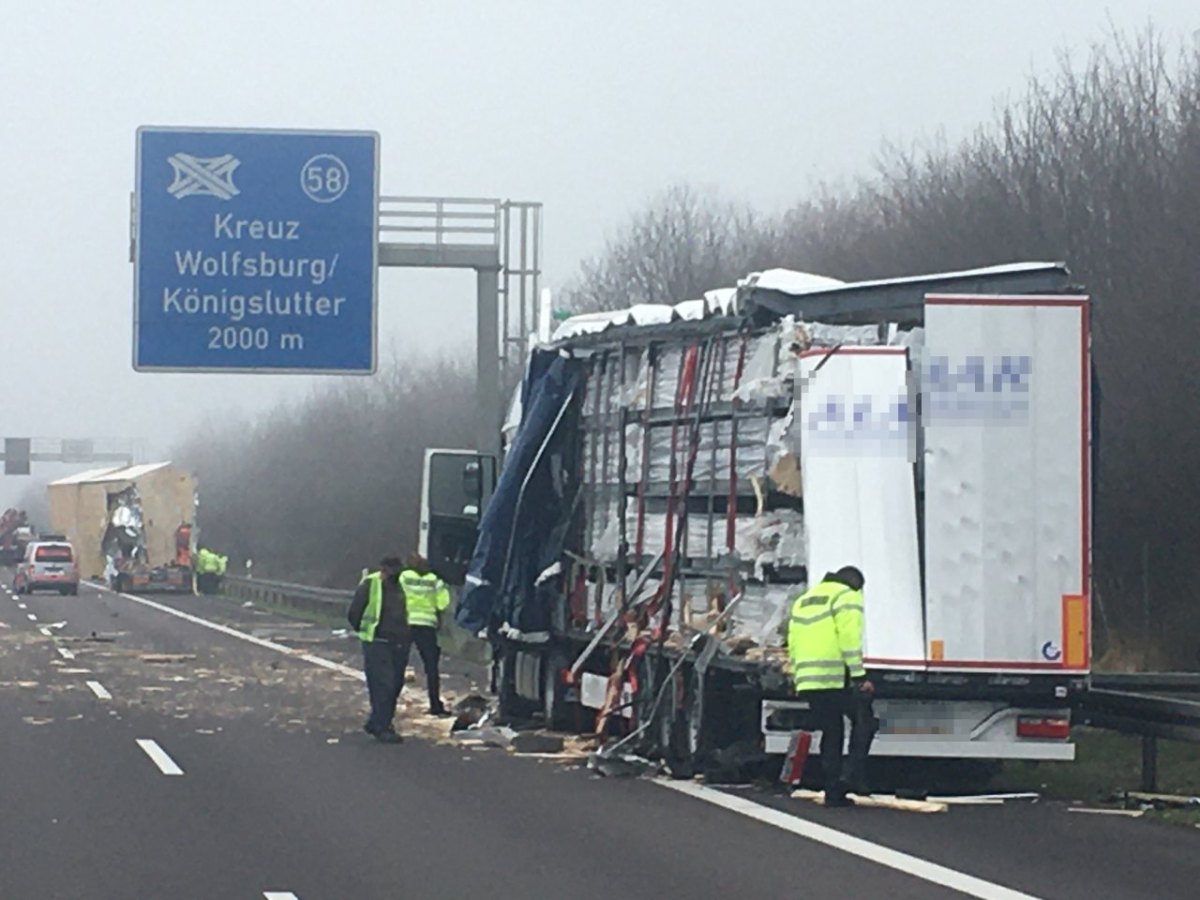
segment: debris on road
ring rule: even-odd
[[[1200,796],[1157,793],[1137,791],[1125,791],[1117,795],[1116,800],[1123,801],[1126,805],[1137,804],[1144,804],[1155,808],[1176,807],[1200,807]]]
[[[934,802],[927,800],[907,800],[891,795],[868,795],[848,794],[849,798],[853,801],[855,806],[867,808],[877,808],[928,814],[949,812],[949,804],[942,802]],[[792,792],[790,797],[825,805],[825,792],[801,789]]]
[[[518,734],[511,740],[511,747],[514,753],[521,754],[557,754],[563,751],[565,744],[564,739],[559,736],[536,732],[523,732]]]
[[[483,745],[506,749],[510,747],[518,734],[515,730],[507,726],[486,726],[481,728],[472,728],[450,733],[456,743],[465,744],[472,741]]]
[[[587,768],[605,777],[652,777],[658,775],[662,769],[662,764],[634,754],[606,754],[602,749],[591,754],[588,758]]]
[[[177,654],[155,653],[143,653],[139,658],[144,662],[158,664],[167,664],[183,662],[194,660],[197,658],[195,654]]]
[[[492,713],[492,703],[480,694],[472,693],[456,702],[452,708],[455,717],[450,730],[455,732],[476,727],[484,723]]]
[[[1004,793],[968,795],[957,795],[910,797],[898,790],[897,796],[903,799],[921,799],[937,803],[944,803],[950,805],[1001,805],[1009,801],[1029,801],[1036,802],[1041,799],[1041,795],[1036,792]]]

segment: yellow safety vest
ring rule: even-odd
[[[406,596],[406,607],[409,626],[419,627],[437,627],[440,613],[450,606],[450,593],[445,584],[433,573],[423,575],[410,568],[402,572],[399,577],[400,586]]]
[[[847,672],[852,679],[865,677],[863,662],[864,607],[862,593],[837,582],[822,581],[793,601],[788,632],[788,648],[796,691],[840,689],[844,686]]]
[[[369,583],[368,601],[360,621],[358,636],[364,643],[373,641],[379,622],[382,609],[382,601],[383,591],[381,573],[374,572],[364,577],[363,581]]]

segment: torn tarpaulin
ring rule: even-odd
[[[456,608],[456,622],[473,634],[507,622],[523,632],[545,631],[549,624],[549,604],[539,603],[538,576],[558,559],[568,507],[566,491],[575,487],[567,483],[561,456],[565,429],[560,427],[581,379],[580,363],[563,353],[535,350],[530,360],[522,392],[522,419],[494,492],[481,521],[478,540],[467,574],[467,583]]]

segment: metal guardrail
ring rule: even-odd
[[[1093,673],[1090,680],[1093,689],[1116,691],[1130,691],[1142,693],[1194,693],[1200,695],[1200,673],[1184,672],[1136,672],[1134,673]]]
[[[1156,696],[1147,694],[1099,689],[1092,689],[1082,699],[1082,711],[1086,723],[1097,727],[1129,733],[1200,743],[1200,701]]]
[[[317,614],[339,617],[345,615],[353,595],[351,591],[320,588],[272,580],[231,575],[223,577],[223,587],[225,595],[238,600],[269,604]]]
[[[1103,729],[1142,736],[1142,759],[1141,790],[1154,792],[1157,782],[1158,756],[1158,738],[1200,743],[1200,701],[1096,687],[1095,682],[1113,684],[1112,675],[1093,679],[1093,687],[1083,696],[1078,710],[1082,723]],[[1137,673],[1137,682],[1125,678],[1124,684],[1163,685],[1177,691],[1194,691],[1193,680],[1197,677],[1186,673]]]

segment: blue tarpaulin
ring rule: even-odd
[[[522,388],[522,418],[493,494],[482,517],[477,541],[456,610],[457,624],[475,633],[507,623],[525,634],[549,629],[549,604],[538,601],[537,577],[559,559],[569,508],[569,494],[574,490],[573,476],[562,463],[570,403],[583,377],[580,362],[556,351],[534,351]]]

